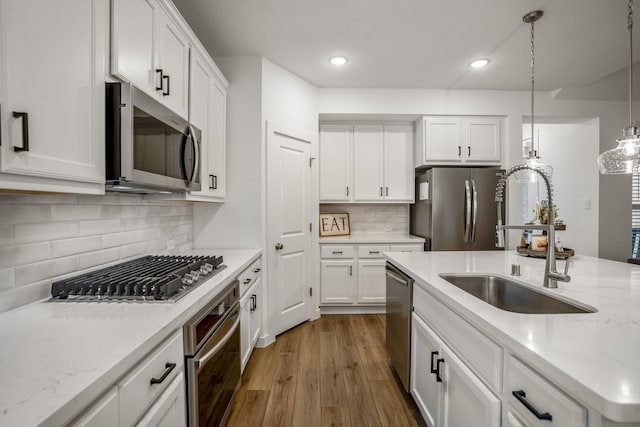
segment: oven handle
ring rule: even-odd
[[[240,316],[239,316],[229,331],[212,349],[200,358],[194,360],[194,365],[197,371],[201,366],[207,363],[230,339],[233,334],[236,330],[240,322]]]

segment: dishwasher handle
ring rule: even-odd
[[[386,271],[386,276],[396,282],[408,288],[413,281],[413,280],[401,272],[396,268],[387,264]]]

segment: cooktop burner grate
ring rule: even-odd
[[[150,255],[52,283],[51,293],[54,300],[83,300],[88,301],[111,300],[156,301],[176,300],[195,287],[202,276],[211,276],[225,267],[221,256],[186,256],[164,255]]]

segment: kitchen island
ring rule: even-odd
[[[552,390],[559,389],[563,398],[575,403],[585,424],[577,423],[570,425],[615,426],[610,420],[640,425],[640,266],[583,256],[571,258],[570,283],[558,283],[558,289],[546,289],[542,287],[544,260],[522,257],[511,251],[489,251],[484,252],[439,252],[385,253],[385,258],[414,280],[414,311],[421,299],[430,298],[437,309],[458,319],[479,336],[478,341],[495,350],[494,359],[476,370],[483,386],[502,402],[502,425],[520,425],[511,421],[509,410],[519,404],[512,400],[509,380],[517,376],[510,369],[521,363]],[[501,310],[490,305],[446,281],[438,275],[452,273],[489,273],[517,280],[542,292],[595,309],[596,313],[574,314],[520,314]],[[445,334],[438,337],[456,351],[456,338]],[[521,265],[521,277],[510,277],[511,267],[514,262]],[[461,359],[474,368],[474,357],[461,354]],[[517,412],[529,417],[531,411],[523,407]],[[494,376],[483,374],[495,367]],[[413,328],[416,329],[416,316],[414,312]],[[425,324],[437,330],[428,320]],[[412,360],[412,365],[423,362]]]
[[[183,324],[195,314],[261,255],[260,249],[206,250],[192,250],[189,254],[222,255],[227,267],[194,289],[177,302],[58,302],[40,301],[0,314],[0,426],[66,426],[98,399],[150,353],[169,337],[182,330]]]

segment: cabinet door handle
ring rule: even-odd
[[[461,150],[461,146],[458,146],[458,156],[460,157],[462,152]]]
[[[380,187],[380,195],[382,198],[383,194],[383,187]]]
[[[209,175],[209,189],[214,189],[214,177],[213,175]]]
[[[440,375],[441,373],[440,369],[441,369],[440,363],[444,364],[445,360],[442,358],[438,358],[436,362],[436,367],[435,371],[436,379],[437,382],[443,382],[443,381]]]
[[[163,75],[162,77],[163,81],[166,80],[166,92],[164,89],[162,93],[164,97],[170,95],[170,76],[168,75]],[[163,85],[164,87],[164,84]]]
[[[349,186],[347,186],[346,189],[346,195],[348,198],[349,194]]]
[[[438,351],[434,351],[432,352],[431,353],[431,359],[430,372],[431,374],[435,374],[436,372],[436,370],[434,366],[435,362],[435,361],[434,357],[438,355],[439,353]]]
[[[163,382],[171,372],[175,369],[176,365],[175,363],[171,363],[167,362],[165,366],[165,370],[160,378],[151,378],[150,383],[151,385],[155,384],[159,384]]]
[[[155,70],[156,74],[156,80],[155,87],[156,91],[160,91],[163,90],[163,70],[161,69],[157,69]]]
[[[537,419],[541,420],[545,420],[552,421],[552,416],[549,412],[540,413],[526,398],[526,393],[522,390],[512,391],[512,395],[530,411]]]
[[[213,188],[214,190],[218,188],[218,186],[217,175],[213,175]]]
[[[386,191],[386,196],[389,196],[389,191],[388,187],[389,186],[385,187]]]
[[[13,147],[15,152],[20,152],[29,151],[29,136],[28,127],[29,129],[28,122],[28,113],[24,112],[19,112],[13,111],[13,117],[22,119],[22,147]]]
[[[253,310],[255,311],[257,308],[257,295],[255,294],[252,295],[253,303]]]
[[[353,271],[353,267],[351,266],[349,266],[349,276],[352,276]]]
[[[250,296],[251,303],[250,310],[251,311],[255,311],[257,307],[256,300],[256,295],[254,294]]]
[[[471,156],[471,147],[470,146],[466,147],[468,148],[468,156]]]

